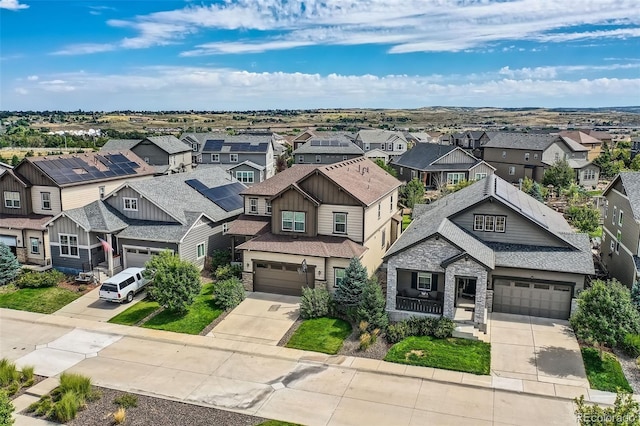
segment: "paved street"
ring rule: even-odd
[[[28,362],[36,366],[36,373],[50,373],[65,370],[89,375],[97,385],[169,398],[309,425],[388,425],[463,424],[565,425],[575,424],[571,400],[508,391],[494,387],[491,378],[417,367],[410,367],[353,357],[335,357],[267,345],[201,336],[190,336],[84,320],[5,310],[0,310],[1,334],[0,356],[8,356],[20,365]]]

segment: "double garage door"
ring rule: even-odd
[[[13,254],[16,255],[17,243],[17,238],[14,236],[10,236],[0,235],[0,243],[2,243],[8,246]]]
[[[161,252],[163,250],[159,249],[138,248],[130,247],[123,247],[124,257],[124,268],[135,267],[144,267],[146,262],[153,256]]]
[[[493,311],[550,318],[569,319],[570,313],[572,286],[564,284],[527,282],[504,279],[496,279],[494,282],[494,290]]]
[[[314,283],[315,269],[313,266],[308,266],[306,274],[301,271],[301,265],[296,264],[269,262],[254,262],[255,269],[254,280],[254,291],[273,293],[296,296],[300,296],[304,286],[313,287]]]

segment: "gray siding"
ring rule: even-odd
[[[143,140],[131,150],[142,159],[148,158],[148,164],[153,165],[169,165],[169,157],[168,153],[158,147],[158,146],[147,140]]]
[[[361,157],[363,154],[296,154],[294,157],[294,162],[297,164],[331,164],[355,158]],[[320,162],[316,161],[316,155],[320,156]],[[304,157],[302,162],[299,161],[300,157]]]
[[[435,164],[472,164],[478,161],[468,155],[461,150],[457,149],[452,151],[447,154],[442,158],[432,163]]]
[[[52,268],[58,269],[66,273],[75,273],[80,271],[87,270],[91,268],[89,260],[89,249],[79,249],[79,258],[64,257],[60,256],[60,247],[51,247]]]
[[[481,163],[480,163],[469,171],[470,176],[469,177],[470,180],[475,180],[475,175],[478,173],[486,173],[487,175],[488,176],[494,174],[494,171],[487,163],[483,162]]]
[[[222,249],[226,249],[230,250],[230,237],[226,235],[222,235],[222,227],[220,223],[214,223],[204,218],[185,236],[180,246],[180,255],[182,259],[187,260],[202,268],[204,265],[206,256],[211,256],[215,250]],[[205,257],[197,259],[197,245],[205,242]]]
[[[155,221],[164,222],[177,222],[175,219],[145,198],[141,197],[139,193],[128,187],[117,190],[117,196],[110,196],[105,201],[110,205],[127,217],[134,219]],[[132,211],[124,210],[124,198],[137,198],[138,207],[138,211]]]
[[[46,175],[38,168],[34,166],[30,163],[26,161],[22,161],[14,170],[18,175],[22,176],[28,180],[32,185],[51,186],[58,186]]]
[[[249,154],[251,153],[238,153],[238,161],[232,163],[230,160],[230,153],[203,152],[201,155],[202,159],[201,163],[206,164],[237,164],[247,160],[266,167],[266,159],[267,153]],[[219,154],[220,162],[211,162],[211,154]]]
[[[463,228],[480,239],[485,241],[533,245],[562,247],[567,245],[545,231],[539,226],[530,222],[511,210],[497,202],[490,202],[486,201],[466,211],[450,219],[457,225]],[[496,232],[473,231],[474,218],[474,214],[493,215],[497,215],[506,216],[506,232],[502,233]]]
[[[602,256],[602,260],[610,275],[618,280],[625,285],[630,287],[636,278],[635,265],[632,254],[638,255],[640,235],[640,227],[633,217],[629,200],[619,192],[615,191],[615,187],[606,194],[607,204],[607,210],[606,217],[603,219],[604,223],[603,242],[601,248]],[[618,231],[621,231],[621,246],[617,253],[615,250],[615,243]],[[618,223],[620,210],[623,210],[623,225],[619,227]],[[614,242],[614,250],[610,250],[612,241]],[[613,212],[615,207],[616,213],[615,218]]]
[[[252,183],[257,183],[261,182],[265,180],[265,170],[259,170],[252,167],[246,164],[242,164],[232,169],[233,176],[236,177],[236,172],[241,171],[246,171],[254,173],[254,182]],[[250,185],[252,184],[244,181],[245,185]]]
[[[76,223],[67,217],[61,216],[53,222],[49,229],[50,243],[59,243],[58,235],[61,234],[77,235],[78,239],[78,245],[83,246],[88,246],[90,242],[87,236],[87,232]],[[97,240],[94,240],[93,244],[97,243]]]
[[[3,173],[2,177],[0,180],[0,214],[21,215],[27,215],[32,212],[31,203],[31,197],[30,190],[26,188],[16,179],[9,173]],[[4,191],[17,192],[20,194],[20,208],[5,208]]]

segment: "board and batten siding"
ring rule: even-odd
[[[128,187],[124,187],[117,191],[117,196],[114,194],[106,199],[105,201],[125,216],[132,219],[162,222],[177,222],[176,219],[169,215],[147,199],[142,197],[138,192],[133,189]],[[124,198],[133,198],[137,199],[137,211],[124,210]]]
[[[50,245],[59,245],[59,234],[77,235],[78,239],[78,246],[88,246],[89,242],[87,232],[74,221],[64,216],[60,216],[50,225],[49,230]]]
[[[365,208],[364,217],[364,241],[366,241],[380,229],[383,224],[391,221],[392,216],[398,212],[397,206],[398,196],[398,189],[396,188],[390,193],[381,198],[380,200]],[[380,204],[381,214],[380,218],[378,218],[378,204]],[[391,206],[391,198],[393,198],[393,209]]]
[[[29,182],[33,185],[50,186],[57,186],[54,181],[49,178],[43,171],[36,167],[28,161],[23,161],[14,170],[18,175],[23,176]]]
[[[150,141],[144,140],[135,146],[132,150],[138,156],[143,159],[148,159],[147,163],[151,165],[169,165],[169,154]]]
[[[211,221],[205,218],[201,218],[198,222],[187,234],[180,245],[179,252],[182,259],[189,261],[196,265],[202,269],[205,265],[206,256],[211,256],[215,250],[222,249],[230,250],[230,237],[226,235],[222,235],[222,225]],[[205,243],[205,252],[203,257],[197,258],[197,246],[202,243]]]
[[[490,167],[487,163],[483,162],[480,162],[469,170],[469,180],[477,180],[476,175],[477,174],[486,173],[487,175],[488,176],[494,174],[494,169]]]
[[[90,183],[62,188],[61,190],[62,210],[68,210],[84,206],[92,202],[100,199],[100,187],[105,186],[104,194],[106,196],[126,182],[136,178],[137,177],[129,177],[126,179],[122,179]]]
[[[331,205],[329,204],[321,204],[318,209],[318,234],[323,235],[335,235],[343,237],[347,237],[357,242],[363,242],[363,207],[359,206]],[[334,213],[347,213],[347,221],[346,234],[338,233],[334,233]]]
[[[305,198],[301,193],[294,189],[289,189],[280,196],[272,200],[272,233],[275,234],[307,236],[316,236],[317,232],[317,209],[315,204]],[[305,232],[282,231],[282,211],[305,212]]]
[[[323,203],[337,205],[350,205],[354,206],[362,204],[341,188],[318,172],[315,172],[298,184],[306,192],[307,192]],[[341,166],[342,167],[356,167],[353,165]],[[366,180],[366,176],[363,176],[363,184]]]
[[[0,181],[0,213],[14,215],[28,215],[31,210],[31,200],[29,196],[29,189],[23,186],[21,182],[20,182],[9,173],[4,173]],[[7,208],[5,205],[5,192],[16,192],[20,194],[20,208]]]
[[[450,152],[439,159],[432,164],[474,164],[477,160],[472,157],[464,152],[463,150],[459,149],[455,149]]]
[[[563,242],[550,234],[541,227],[524,218],[498,202],[493,202],[485,201],[462,213],[450,219],[457,225],[463,228],[475,236],[484,241],[545,246],[556,247],[564,247],[568,244]],[[494,232],[474,231],[474,215],[487,215],[506,216],[506,225],[505,232]]]
[[[257,196],[253,196],[247,195],[249,196],[244,196],[244,213],[249,215],[270,216],[272,214],[267,214],[266,209],[266,204],[269,198]],[[257,199],[257,206],[258,210],[257,213],[251,213],[250,208],[250,199]]]
[[[60,191],[59,187],[47,186],[31,186],[31,200],[34,213],[46,215],[57,215],[62,211]],[[41,193],[50,193],[50,209],[47,210],[42,208],[42,202]]]
[[[621,243],[630,250],[633,251],[637,249],[640,238],[640,226],[634,219],[630,203],[628,198],[613,188],[606,195],[608,212],[603,220],[604,228],[608,230],[615,238],[619,230],[621,233]],[[623,225],[619,226],[619,216],[621,209],[623,212]],[[616,214],[614,218],[614,206]]]

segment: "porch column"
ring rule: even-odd
[[[444,295],[443,316],[450,319],[454,319],[455,315],[455,305],[456,291],[455,272],[451,268],[447,267],[445,271],[445,290]]]
[[[476,282],[475,308],[474,315],[474,322],[477,324],[485,324],[485,313],[487,294],[487,281],[488,275],[487,271],[483,269],[476,272],[477,281]]]
[[[395,265],[394,266],[390,260],[387,267],[387,300],[386,305],[387,311],[396,310],[397,281],[397,271]]]
[[[113,248],[110,250],[104,250],[108,252],[109,253],[106,253],[107,257],[108,265],[109,276],[113,276]],[[112,239],[112,235],[113,234],[110,233],[106,234],[106,240],[108,243],[110,247],[111,245]]]

